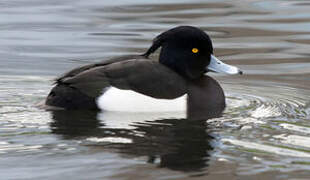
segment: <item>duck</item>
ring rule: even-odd
[[[241,70],[234,66],[226,64],[218,59],[214,54],[212,42],[210,36],[200,28],[192,26],[178,26],[164,32],[155,37],[150,47],[142,55],[130,55],[113,58],[99,62],[85,65],[74,69],[66,73],[55,79],[53,87],[45,100],[45,106],[50,109],[75,110],[109,110],[109,104],[104,105],[105,102],[109,103],[114,102],[114,111],[125,102],[125,97],[119,94],[135,95],[150,100],[159,101],[164,102],[159,106],[172,107],[178,106],[177,103],[169,105],[172,101],[185,97],[185,110],[189,119],[199,119],[219,116],[224,110],[226,106],[224,91],[216,80],[206,74],[210,72],[222,73],[231,75],[238,74],[242,74]],[[159,49],[160,51],[158,59],[151,59],[149,56]],[[135,100],[140,98],[131,97],[133,100],[126,106],[133,106]],[[140,108],[135,107],[134,110],[138,112]],[[143,109],[148,109],[143,104]]]

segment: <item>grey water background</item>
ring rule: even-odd
[[[42,0],[0,0],[0,179],[122,179],[297,179],[310,179],[310,62],[310,5],[309,1],[277,0],[266,1],[260,0],[239,1],[197,0],[186,1],[166,0],[135,0],[103,1],[87,0],[46,1]],[[83,111],[76,112],[62,111],[52,113],[36,108],[35,104],[43,100],[52,86],[52,79],[75,67],[120,55],[143,53],[150,45],[152,38],[164,31],[179,25],[195,25],[209,33],[213,41],[216,56],[230,64],[236,65],[244,70],[245,76],[225,76],[214,74],[209,74],[218,80],[224,89],[227,97],[227,107],[222,117],[209,120],[207,125],[189,122],[175,114],[119,113],[98,113]]]

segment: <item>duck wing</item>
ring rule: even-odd
[[[139,55],[128,55],[126,56],[122,56],[113,58],[96,63],[94,63],[86,65],[81,66],[73,69],[67,72],[59,77],[55,79],[55,83],[61,83],[65,78],[72,77],[76,76],[78,74],[88,70],[96,67],[103,66],[117,62],[129,60],[127,59],[139,59],[144,58],[143,56]]]
[[[167,67],[155,61],[149,59],[141,58],[139,59],[131,59],[129,60],[116,62],[100,66],[91,66],[85,67],[85,70],[73,76],[66,76],[60,79],[60,83],[65,84],[82,92],[91,97],[97,97],[102,94],[103,90],[112,86],[121,89],[132,90],[142,94],[156,98],[167,99],[173,99],[185,94],[187,88],[186,81],[183,77],[171,70]],[[77,71],[73,72],[74,75]]]

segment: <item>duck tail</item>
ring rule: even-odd
[[[98,107],[96,103],[96,99],[93,97],[88,96],[77,89],[75,88],[62,83],[57,83],[56,85],[51,91],[46,99],[45,104],[46,105],[50,107],[57,107],[54,109],[65,109],[69,110],[78,109],[89,109],[98,110]]]

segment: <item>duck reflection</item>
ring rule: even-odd
[[[213,148],[210,144],[213,138],[208,133],[205,121],[190,121],[187,119],[167,119],[143,121],[140,120],[125,126],[117,126],[113,127],[109,122],[111,118],[108,114],[106,117],[104,113],[98,117],[97,112],[89,111],[53,111],[52,116],[54,121],[51,124],[51,128],[53,133],[62,135],[65,139],[76,138],[82,138],[93,137],[102,138],[109,137],[130,139],[132,143],[108,143],[102,144],[102,148],[112,148],[120,153],[124,153],[128,155],[137,156],[147,156],[149,163],[158,163],[158,166],[175,170],[188,172],[189,171],[201,171],[207,167],[207,161],[209,160],[210,152]],[[123,122],[131,116],[126,115],[120,116],[119,114],[115,116],[124,118]]]

